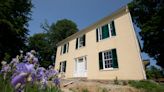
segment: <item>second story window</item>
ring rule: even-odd
[[[61,54],[64,54],[68,52],[69,47],[69,43],[67,43],[62,46],[61,47]]]
[[[85,35],[81,36],[76,39],[76,49],[81,48],[79,47],[84,47],[85,45]]]
[[[115,28],[114,21],[113,21],[108,24],[102,26],[96,29],[96,32],[97,42],[106,38],[108,38],[112,36],[116,36]]]

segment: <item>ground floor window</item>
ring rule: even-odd
[[[113,50],[102,51],[104,52],[99,52],[99,69],[108,70],[109,69],[118,68],[117,54],[116,49],[111,49]]]
[[[62,61],[64,62],[60,62],[60,67],[59,72],[66,72],[66,61]]]

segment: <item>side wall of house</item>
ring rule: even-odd
[[[103,22],[99,26],[103,25],[110,22],[112,20],[115,22],[116,36],[102,40],[98,42],[96,42],[96,28],[93,29],[84,34],[86,35],[86,46],[78,49],[75,49],[76,43],[76,38],[72,40],[69,41],[69,49],[68,53],[61,55],[60,56],[61,46],[58,46],[57,51],[56,61],[56,65],[55,68],[58,69],[61,61],[67,61],[66,69],[66,73],[65,74],[66,78],[72,78],[74,73],[75,67],[75,58],[83,56],[86,56],[87,58],[87,78],[90,79],[97,79],[106,80],[110,79],[112,80],[116,78],[116,77],[121,80],[140,80],[145,78],[144,72],[140,55],[139,47],[138,45],[136,36],[134,31],[132,22],[131,21],[131,17],[129,12],[125,11],[121,12],[121,13],[114,17],[114,19],[108,19]],[[114,48],[116,48],[117,51],[118,63],[119,68],[118,69],[108,70],[99,70],[99,64],[98,53],[102,51],[113,49]]]

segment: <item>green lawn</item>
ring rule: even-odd
[[[142,89],[146,92],[164,92],[164,84],[159,84],[155,82],[151,81],[141,80],[143,81],[129,81],[129,84],[133,87],[140,89]]]

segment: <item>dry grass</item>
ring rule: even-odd
[[[143,90],[141,90],[131,87],[127,85],[115,85],[113,82],[109,81],[110,82],[104,81],[87,81],[75,80],[77,81],[73,81],[75,82],[65,87],[61,86],[64,92],[143,92]],[[60,84],[62,85],[65,83]]]

